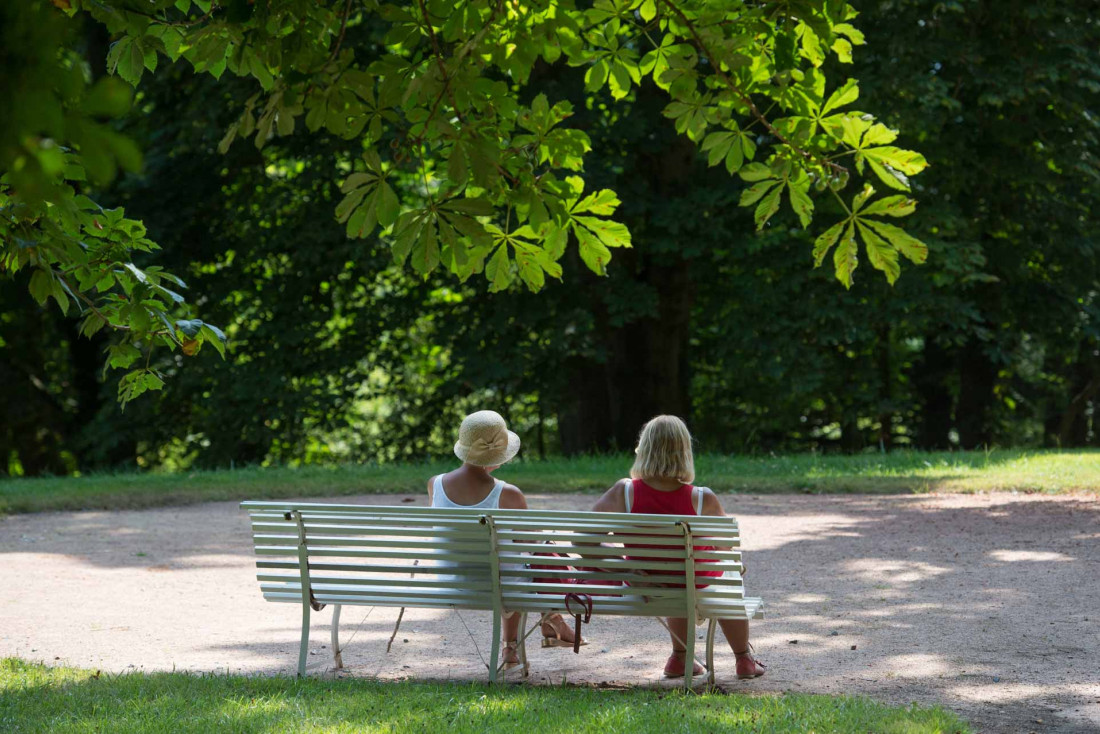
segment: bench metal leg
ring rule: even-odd
[[[694,653],[696,637],[694,626],[694,619],[689,618],[686,638],[685,643],[685,652],[684,656],[685,666],[684,679],[685,687],[690,690],[692,688],[693,676],[693,672],[695,661]]]
[[[331,632],[331,642],[334,658],[334,666],[337,671],[343,668],[342,659],[342,652],[339,645],[339,624],[342,605],[336,604],[334,607]]]
[[[492,648],[490,657],[489,672],[489,682],[494,685],[497,681],[501,639],[501,628],[502,616],[499,608],[494,610],[493,619],[493,627]]]
[[[311,609],[308,594],[303,594],[302,615],[302,627],[298,670],[297,677],[304,677],[306,673],[306,667],[307,663],[310,625],[310,615]]]
[[[528,614],[523,612],[520,617],[520,622],[518,628],[518,653],[522,666],[522,674],[525,679],[529,674],[529,667],[526,653],[525,642],[527,636],[525,633]]]
[[[708,682],[711,686],[715,685],[714,656],[714,643],[717,624],[717,619],[710,618],[707,636],[706,655],[706,664],[708,672]]]

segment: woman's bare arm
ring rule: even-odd
[[[626,512],[625,495],[625,486],[627,480],[623,479],[617,482],[602,495],[593,507],[593,512]]]

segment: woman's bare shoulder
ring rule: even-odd
[[[509,484],[505,484],[502,488],[499,505],[503,509],[529,509],[525,497],[522,491],[516,486]]]

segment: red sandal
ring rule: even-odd
[[[667,678],[679,678],[685,675],[685,651],[675,651],[668,659],[664,667],[664,676]],[[703,675],[706,671],[705,667],[696,661],[693,666],[693,675],[698,676]]]
[[[755,658],[751,645],[749,649],[739,653],[735,652],[737,679],[749,679],[759,677],[764,675],[766,671],[766,666],[759,660]]]

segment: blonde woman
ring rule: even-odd
[[[649,420],[641,431],[630,478],[618,481],[598,501],[593,510],[599,512],[724,516],[724,511],[716,495],[709,488],[693,486],[695,478],[691,436],[684,422],[676,416],[662,415]],[[747,620],[719,620],[719,624],[736,657],[737,678],[754,678],[765,674],[765,666],[753,656],[749,644],[749,626]],[[667,618],[672,640],[672,652],[664,667],[665,677],[682,677],[685,672],[685,659],[684,641],[689,633],[688,620],[681,618]],[[696,571],[696,577],[721,576],[721,571]],[[693,675],[701,675],[705,668],[694,662]],[[710,547],[695,546],[696,551],[714,550]],[[702,589],[706,584],[697,584]]]
[[[494,411],[481,411],[468,415],[462,422],[454,452],[463,463],[453,471],[432,477],[426,485],[431,507],[489,509],[528,509],[522,490],[492,476],[492,472],[516,456],[520,447],[520,440],[517,434],[508,430],[504,418]],[[502,619],[503,661],[505,668],[512,668],[520,664],[517,652],[517,636],[521,616],[514,612]],[[571,647],[573,643],[573,631],[558,614],[546,616],[542,624],[542,632],[545,638]],[[438,564],[455,572],[447,576],[461,580],[463,569],[457,564]]]

